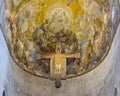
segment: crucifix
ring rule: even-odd
[[[61,44],[59,42],[56,47],[55,53],[51,54],[49,54],[43,55],[45,54],[42,55],[38,54],[37,57],[41,59],[50,59],[50,74],[51,78],[55,80],[56,81],[55,84],[57,88],[61,87],[61,79],[66,77],[66,65],[67,61],[66,63],[67,60],[65,59],[70,58],[80,58],[80,53],[76,53],[72,54],[61,53],[61,47],[60,49]]]

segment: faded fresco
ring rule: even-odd
[[[18,64],[24,69],[28,71],[37,75],[54,79],[61,79],[82,74],[96,67],[103,58],[108,50],[113,36],[111,32],[112,26],[112,12],[113,0],[23,0],[16,6],[13,13],[9,19],[11,31],[11,36],[12,40],[11,42],[12,48],[12,52],[13,56]]]

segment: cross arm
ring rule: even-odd
[[[67,58],[80,58],[80,53],[76,53],[72,54],[65,54],[63,55]]]
[[[40,59],[44,59],[42,58],[47,59],[51,59],[53,55],[54,57],[54,54],[42,54],[44,55],[40,54],[37,54],[37,58]]]

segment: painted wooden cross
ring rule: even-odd
[[[60,48],[56,48],[55,52],[57,53],[52,54],[48,54],[44,55],[40,56],[42,55],[37,55],[41,57],[38,58],[45,59],[43,58],[48,59],[50,59],[50,74],[51,78],[55,80],[57,84],[60,84],[55,86],[59,88],[61,85],[61,79],[66,77],[66,65],[67,61],[66,63],[67,60],[65,59],[70,58],[80,58],[80,53],[69,54],[61,53],[61,49]]]

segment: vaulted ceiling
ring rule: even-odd
[[[45,77],[48,76],[49,78],[54,74],[49,71],[57,71],[56,68],[52,68],[49,59],[52,59],[54,61],[64,61],[64,59],[66,59],[66,62],[61,74],[63,75],[63,78],[66,78],[72,75],[72,76],[76,76],[85,73],[99,65],[108,51],[108,46],[109,48],[111,43],[114,35],[111,36],[112,24],[112,16],[113,0],[63,0],[13,0],[7,0],[6,3],[7,7],[10,18],[9,19],[11,26],[11,36],[12,40],[11,43],[13,55],[18,65],[25,70],[34,74]],[[70,58],[66,58],[62,59],[56,58],[55,60],[50,58],[46,60],[48,56],[46,55],[56,56],[59,48],[60,52],[60,54],[58,54],[64,57],[68,54]],[[79,53],[79,57],[77,57],[78,55]]]

